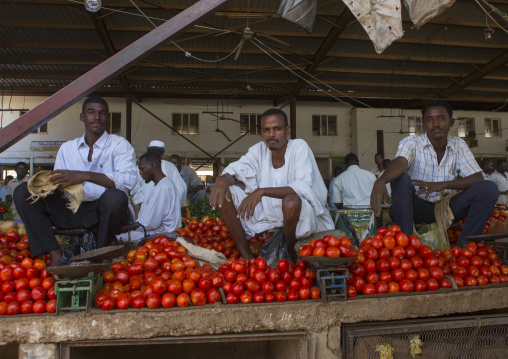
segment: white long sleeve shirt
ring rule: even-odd
[[[70,170],[101,173],[105,175],[115,183],[115,188],[122,190],[128,195],[129,191],[135,186],[137,169],[134,149],[130,143],[124,138],[104,132],[100,139],[93,146],[92,162],[87,161],[90,147],[85,143],[85,135],[79,138],[64,143],[59,150],[55,161],[54,170]],[[88,182],[83,183],[85,193],[83,201],[91,201],[96,200],[102,195],[106,188],[96,184]]]

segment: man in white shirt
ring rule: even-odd
[[[62,252],[53,232],[52,226],[62,229],[97,228],[97,248],[107,246],[120,231],[121,227],[129,222],[128,205],[128,194],[136,183],[135,149],[124,138],[105,132],[109,126],[110,114],[107,102],[99,97],[92,97],[84,101],[79,119],[84,123],[85,133],[82,137],[63,143],[57,154],[51,183],[60,185],[60,190],[33,203],[27,200],[30,195],[25,184],[18,186],[14,193],[14,202],[25,225],[32,255],[37,255],[50,252],[53,267],[61,264]],[[61,190],[67,187],[82,183],[84,190],[83,201],[75,214],[66,208],[67,202]]]
[[[413,223],[436,223],[434,205],[454,189],[462,191],[450,199],[449,206],[456,221],[466,218],[465,224],[458,240],[458,246],[466,246],[465,237],[482,234],[485,223],[493,209],[497,198],[497,188],[493,182],[483,180],[482,172],[468,146],[462,139],[447,135],[454,123],[452,107],[444,101],[432,101],[422,108],[422,120],[426,133],[419,136],[408,136],[400,141],[396,157],[375,183],[371,195],[371,206],[378,217],[381,211],[381,200],[388,206],[386,184],[390,182],[392,191],[392,204],[390,208],[390,217],[401,227],[401,231],[409,236],[413,234]]]
[[[154,140],[150,142],[146,152],[153,152],[159,155],[161,159],[161,167],[162,171],[167,178],[174,183],[177,195],[176,198],[178,201],[177,205],[180,207],[184,204],[187,194],[187,186],[175,165],[168,161],[162,160],[165,150],[165,145],[163,141]],[[136,185],[131,192],[134,210],[136,220],[141,207],[141,206],[154,186],[153,182],[146,183],[140,175],[138,175],[138,180]]]
[[[338,209],[342,209],[343,207],[360,206],[368,206],[370,203],[370,196],[374,183],[376,180],[376,176],[370,172],[359,168],[359,161],[357,156],[353,153],[349,153],[345,158],[345,162],[347,169],[335,180],[332,201]]]
[[[491,174],[489,179],[497,185],[499,191],[498,196],[497,203],[507,204],[508,200],[506,194],[508,194],[508,180],[506,176],[506,171],[508,168],[508,162],[503,159],[498,159],[496,166],[496,170]]]
[[[376,178],[378,178],[381,172],[384,171],[383,162],[384,159],[382,154],[377,153],[374,158],[376,166],[376,168],[372,169],[370,172],[376,176]]]
[[[187,189],[187,197],[192,205],[198,198],[203,198],[207,197],[201,180],[193,169],[190,167],[182,164],[180,156],[174,154],[170,156],[170,162],[174,164],[178,170],[182,178],[186,185]]]
[[[261,121],[261,133],[263,141],[251,147],[246,154],[237,161],[230,164],[217,179],[211,193],[210,202],[213,209],[218,207],[243,259],[254,258],[245,234],[251,236],[272,229],[282,227],[289,252],[292,257],[297,258],[294,246],[298,238],[304,237],[316,232],[333,229],[335,227],[329,211],[326,207],[327,190],[319,171],[313,154],[306,142],[300,139],[288,140],[290,129],[286,114],[278,109],[270,109],[263,113]]]
[[[480,166],[482,170],[482,174],[485,180],[490,180],[490,174],[492,174],[494,170],[493,164],[492,160],[488,159],[482,159],[480,163]]]
[[[140,157],[138,166],[140,175],[146,183],[155,183],[142,203],[137,221],[144,226],[148,234],[153,234],[167,232],[172,232],[178,228],[181,223],[180,200],[177,194],[175,184],[162,172],[160,155],[153,152],[148,152]],[[134,243],[138,241],[145,235],[141,227],[136,230],[131,232],[131,239]],[[121,241],[127,241],[128,235],[124,233],[119,236]]]
[[[18,162],[16,165],[15,170],[18,178],[13,178],[7,185],[6,200],[11,203],[11,208],[13,216],[14,221],[20,223],[22,222],[15,205],[12,200],[12,196],[16,188],[21,184],[28,181],[29,177],[28,172],[28,165],[24,162]]]
[[[6,198],[7,192],[7,188],[8,184],[13,178],[13,176],[9,175],[5,177],[4,184],[5,185],[0,188],[0,201],[4,202],[5,201],[8,199]]]
[[[329,194],[330,210],[337,210],[337,208],[333,202],[332,200],[333,196],[333,189],[334,183],[338,176],[342,173],[343,173],[343,169],[339,166],[338,166],[334,168],[334,170],[333,177],[329,185]]]

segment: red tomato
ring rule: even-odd
[[[444,273],[442,269],[437,267],[433,267],[429,269],[429,271],[430,277],[435,279],[438,281],[442,280],[444,277]]]
[[[414,282],[418,279],[418,275],[416,271],[413,269],[409,269],[405,274],[406,279],[411,280],[413,282]]]
[[[374,284],[379,281],[379,274],[378,276],[377,272],[368,272],[366,276],[366,282],[370,284]]]
[[[376,294],[376,289],[374,285],[375,284],[367,284],[363,287],[362,292],[363,294],[367,295],[371,295]]]
[[[275,296],[277,301],[279,302],[283,302],[287,300],[287,294],[284,292],[280,291],[275,294]]]
[[[405,248],[409,245],[409,241],[407,236],[403,233],[402,232],[398,232],[395,237],[396,241],[396,245],[401,247]]]
[[[371,246],[370,245],[367,249],[366,247],[364,254],[367,260],[369,260],[376,261],[378,258],[378,253],[377,249]]]
[[[289,270],[289,262],[287,260],[283,259],[281,259],[278,264],[278,268],[281,272],[285,272]]]
[[[392,256],[400,260],[405,257],[405,250],[404,248],[400,246],[397,246],[392,249]]]
[[[394,224],[389,227],[388,231],[395,233],[397,233],[401,231],[400,226],[399,226],[395,224]]]
[[[427,283],[425,281],[421,280],[417,280],[415,283],[415,291],[420,292],[426,291],[427,287]]]
[[[439,285],[438,281],[434,278],[430,278],[427,282],[427,289],[431,291],[435,291],[435,290],[439,289]]]
[[[394,248],[396,246],[396,242],[394,237],[392,236],[385,236],[383,239],[383,241],[384,247],[390,250]]]
[[[392,281],[392,276],[390,272],[386,271],[387,272],[381,272],[379,275],[379,280],[384,282],[386,283],[390,283],[388,282]]]
[[[381,260],[388,260],[391,256],[391,251],[389,249],[385,248],[380,248],[382,249],[378,250],[378,259]]]
[[[146,304],[146,300],[144,296],[140,295],[133,298],[132,299],[132,306],[137,309],[139,309],[144,308]]]
[[[424,264],[425,268],[429,269],[433,267],[438,267],[439,263],[439,261],[437,258],[433,257],[430,257],[425,259]]]
[[[399,283],[391,281],[391,282],[388,283],[389,292],[392,293],[400,292],[400,288]]]
[[[465,287],[466,286],[475,286],[477,285],[477,281],[475,277],[469,276],[467,276],[464,280]],[[492,281],[492,278],[491,279]]]
[[[376,263],[376,267],[378,272],[384,272],[388,271],[390,267],[388,261],[384,260],[378,260]]]
[[[392,257],[388,259],[389,267],[390,265],[390,270],[392,270],[396,269],[400,267],[400,263],[399,259]]]
[[[34,287],[31,292],[31,296],[34,301],[35,302],[40,300],[44,300],[46,296],[47,291],[41,287]]]
[[[161,305],[161,298],[160,294],[155,293],[151,293],[146,299],[146,306],[151,309],[155,309],[160,307]]]
[[[213,303],[221,301],[222,298],[221,297],[220,291],[216,288],[212,288],[207,291],[207,300],[209,303]]]
[[[407,279],[403,279],[399,284],[400,286],[400,290],[404,292],[413,292],[414,290],[414,283],[411,281]]]
[[[273,300],[274,302],[276,297],[275,294],[272,292],[267,292],[265,295],[265,301],[269,303],[273,302]]]
[[[119,296],[116,302],[116,305],[118,309],[128,309],[131,305],[132,300],[129,294],[128,293],[124,293]]]
[[[190,299],[193,305],[196,306],[201,306],[206,304],[207,300],[207,295],[206,291],[200,288],[195,288],[190,294]]]
[[[362,290],[366,283],[365,279],[361,277],[354,277],[352,283],[352,285],[356,288],[358,292],[362,291]]]
[[[428,258],[432,256],[432,250],[429,246],[425,245],[419,249],[419,255],[424,259]]]
[[[430,274],[428,269],[424,268],[420,268],[417,270],[418,278],[419,280],[426,281],[430,278]]]
[[[351,271],[352,274],[357,277],[363,277],[366,275],[366,271],[363,265],[359,264],[356,264],[352,266],[350,271]]]
[[[304,245],[300,250],[300,255],[301,257],[306,256],[311,256],[313,255],[314,247],[310,245]]]
[[[416,256],[417,252],[416,251],[413,247],[409,246],[408,245],[405,249],[406,253],[405,252],[405,257],[408,259],[410,259],[415,256]]]
[[[381,294],[385,294],[389,292],[389,288],[387,283],[383,281],[379,281],[375,283],[376,293]]]
[[[365,263],[363,265],[364,268],[367,273],[371,272],[375,272],[377,268],[376,264],[377,263],[372,260],[368,259],[370,260],[365,261]]]
[[[287,283],[285,281],[282,280],[278,281],[275,285],[275,289],[278,291],[285,291],[287,288]]]
[[[115,299],[109,296],[105,297],[102,303],[102,309],[105,310],[110,310],[115,308],[116,303]],[[36,306],[38,302],[34,303],[34,312],[36,312]],[[44,302],[44,311],[46,306],[46,305]],[[43,301],[38,301],[41,302]]]
[[[290,301],[297,301],[301,298],[299,298],[299,294],[297,290],[292,289],[287,292],[287,299]]]
[[[353,297],[357,296],[357,291],[355,287],[351,285],[348,285],[347,288],[347,297]]]
[[[53,300],[48,301],[46,305],[46,312],[51,313],[55,313],[57,308],[57,303],[56,299],[51,299]]]
[[[400,261],[400,268],[404,271],[406,272],[413,268],[412,265],[411,261],[407,259],[403,259],[401,260]]]
[[[393,281],[397,282],[401,282],[404,278],[405,280],[405,273],[402,269],[398,268],[394,270],[391,273]]]
[[[408,237],[409,243],[409,245],[415,249],[415,250],[419,250],[421,246],[421,242],[419,238],[415,236],[412,235]]]
[[[21,306],[18,302],[14,301],[7,305],[6,314],[9,315],[15,315],[20,314],[21,310]]]

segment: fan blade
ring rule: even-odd
[[[231,140],[224,131],[221,130],[217,128],[215,132],[219,132],[222,133],[225,138],[230,142],[231,142]]]
[[[264,37],[272,40],[273,41],[277,42],[288,47],[290,47],[292,46],[288,43],[284,41],[271,36],[260,32],[255,32],[255,35]]]
[[[244,46],[246,42],[246,39],[242,37],[242,38],[238,47],[237,51],[233,60],[236,61],[238,60],[240,56]]]

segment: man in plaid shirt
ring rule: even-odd
[[[423,107],[422,112],[426,134],[418,136],[409,136],[401,140],[395,158],[374,185],[371,195],[371,206],[376,215],[380,215],[381,199],[387,204],[387,195],[386,184],[390,182],[392,191],[392,205],[390,209],[390,217],[401,227],[401,231],[407,235],[413,234],[413,223],[431,223],[436,221],[433,205],[455,189],[461,191],[451,199],[449,205],[456,220],[467,218],[457,244],[464,247],[466,243],[465,237],[482,234],[484,225],[496,203],[498,191],[494,183],[483,179],[482,172],[468,146],[462,139],[447,135],[454,123],[452,107],[444,101],[433,101]]]

